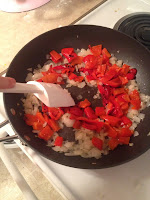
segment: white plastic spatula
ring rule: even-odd
[[[30,81],[26,83],[16,83],[15,87],[10,89],[0,89],[0,92],[7,93],[32,93],[47,106],[50,107],[66,107],[73,106],[76,104],[68,91],[64,89],[59,85],[54,84],[50,83],[43,83],[34,81]]]

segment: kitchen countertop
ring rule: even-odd
[[[105,0],[51,0],[50,2],[36,9],[27,12],[17,13],[7,13],[0,10],[0,73],[7,68],[17,53],[24,45],[37,36],[45,32],[55,28],[68,25],[72,23],[77,19],[96,6],[103,2]]]

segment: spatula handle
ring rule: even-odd
[[[40,93],[41,91],[36,85],[23,83],[16,83],[16,84],[14,88],[6,89],[0,89],[0,92],[7,93]]]

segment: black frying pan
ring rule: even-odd
[[[39,64],[43,65],[46,59],[46,55],[53,49],[60,52],[62,48],[68,47],[79,48],[88,48],[88,45],[95,45],[102,44],[119,59],[122,59],[126,63],[138,69],[137,81],[138,81],[141,92],[150,95],[150,67],[149,69],[150,61],[150,53],[146,48],[133,39],[121,33],[114,30],[98,26],[86,25],[77,25],[75,26],[69,26],[60,28],[44,33],[31,41],[18,53],[10,65],[10,66],[6,75],[15,78],[19,82],[24,82],[28,72],[27,68],[31,67],[34,69]],[[110,152],[109,155],[105,156],[98,160],[94,158],[86,159],[79,157],[68,157],[54,151],[50,148],[46,146],[46,142],[34,136],[31,127],[27,126],[24,121],[22,116],[18,113],[23,113],[23,106],[18,107],[17,104],[23,96],[20,94],[4,94],[4,98],[5,108],[9,119],[13,127],[20,138],[22,140],[29,146],[47,158],[55,162],[72,167],[83,168],[106,168],[121,164],[131,160],[137,157],[149,149],[150,145],[150,137],[146,137],[150,129],[150,125],[149,121],[150,117],[150,111],[147,107],[144,111],[146,115],[144,121],[137,127],[137,131],[141,134],[137,137],[132,137],[131,141],[135,145],[131,147],[127,146],[120,146],[115,150]],[[86,97],[88,88],[84,88],[84,90],[71,89],[71,92],[74,99],[81,91]],[[15,108],[17,114],[15,117],[11,114],[10,109]],[[67,138],[71,141],[72,136],[62,133]],[[93,89],[91,99],[95,91]],[[91,97],[89,93],[87,97]],[[30,140],[27,140],[29,136]]]

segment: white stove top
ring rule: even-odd
[[[17,139],[16,141],[18,145],[28,156],[34,163],[40,167],[45,175],[54,185],[65,198],[71,200],[136,200],[149,200],[150,196],[150,192],[149,188],[150,184],[150,175],[149,177],[150,161],[149,157],[150,155],[150,151],[148,151],[143,155],[136,159],[123,165],[107,169],[95,170],[91,170],[77,169],[64,166],[55,163],[44,158],[29,148],[21,145]],[[91,13],[78,22],[77,24],[90,24],[99,25],[107,27],[112,28],[119,19],[128,14],[138,12],[150,12],[150,0],[109,0],[103,4]],[[13,135],[14,133],[11,128],[10,125],[6,125],[5,128],[10,135]],[[2,108],[1,95],[0,96],[0,104]]]

